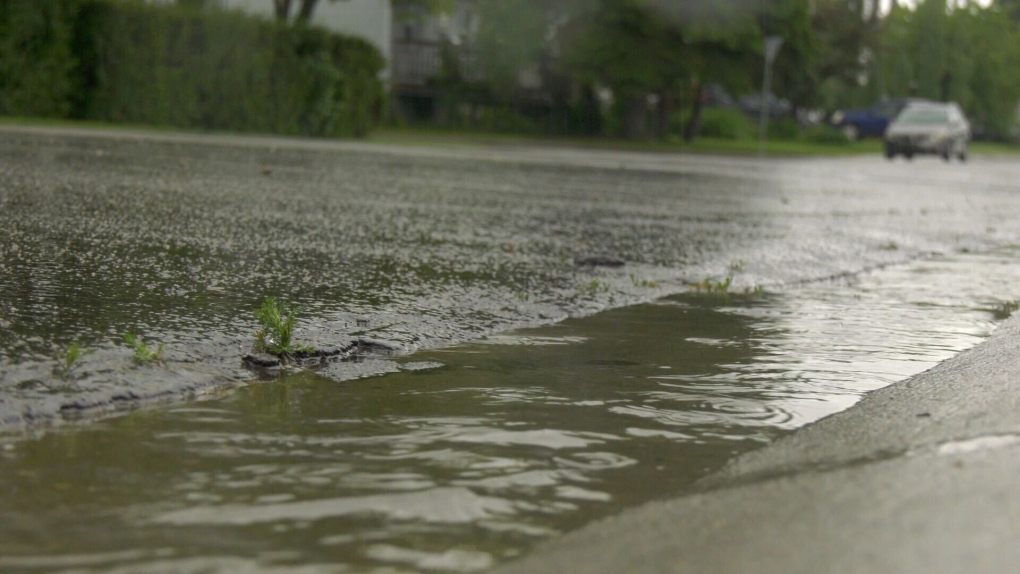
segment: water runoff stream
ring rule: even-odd
[[[1020,284],[1019,249],[936,257],[830,282],[813,283],[750,296],[681,295],[533,330],[506,333],[472,343],[400,357],[402,372],[340,383],[305,370],[253,383],[224,397],[163,408],[145,409],[90,424],[53,429],[32,438],[0,441],[0,570],[7,572],[476,572],[516,557],[544,539],[631,506],[680,493],[730,459],[815,420],[853,405],[864,393],[911,376],[981,341],[1007,312],[1011,287]]]

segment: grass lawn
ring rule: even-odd
[[[759,150],[758,141],[753,139],[736,140],[713,138],[700,138],[688,145],[678,139],[673,141],[633,141],[614,138],[601,138],[542,137],[483,132],[420,128],[394,128],[386,127],[377,129],[367,138],[368,142],[417,146],[464,147],[492,147],[520,145],[625,150],[670,153],[683,153],[757,157]],[[881,154],[884,148],[880,139],[868,139],[861,141],[832,144],[793,140],[769,140],[764,143],[763,152],[766,157],[821,157]],[[986,142],[971,142],[970,153],[982,155],[1020,155],[1020,145]]]
[[[758,140],[734,140],[711,138],[700,138],[689,144],[678,139],[669,141],[648,140],[636,141],[613,138],[542,137],[482,132],[419,128],[380,128],[373,132],[368,141],[380,143],[407,145],[432,145],[446,147],[473,147],[530,145],[675,153],[693,153],[746,156],[756,156],[759,152]],[[763,151],[766,156],[825,156],[881,153],[881,143],[877,140],[870,140],[837,144],[822,144],[799,141],[765,141]]]
[[[753,157],[759,154],[759,141],[752,139],[737,140],[713,138],[700,138],[689,144],[677,139],[669,141],[648,140],[636,141],[604,137],[587,138],[569,137],[545,137],[474,131],[461,131],[449,129],[406,127],[380,127],[364,140],[371,143],[417,146],[435,146],[453,148],[468,148],[514,146],[545,146],[640,151],[666,153],[687,153]],[[761,151],[767,157],[843,156],[867,154],[881,154],[882,142],[876,138],[862,141],[833,144],[791,140],[767,140]],[[55,127],[82,129],[125,129],[157,132],[209,133],[202,130],[132,124],[120,124],[108,122],[0,116],[0,125]],[[971,144],[972,153],[983,155],[1020,154],[1020,146],[1000,143],[976,142]]]

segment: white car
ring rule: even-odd
[[[948,162],[954,155],[962,161],[967,159],[968,142],[971,136],[970,125],[959,106],[954,103],[914,103],[905,108],[889,126],[885,134],[885,156],[890,159],[901,155],[910,160],[915,154],[937,154]]]

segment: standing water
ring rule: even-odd
[[[545,538],[637,504],[680,493],[736,455],[758,447],[802,425],[851,406],[865,393],[917,373],[981,341],[1006,311],[1003,289],[1020,281],[1016,249],[989,253],[947,256],[879,270],[855,278],[751,295],[690,294],[402,358],[402,372],[340,383],[306,370],[250,385],[224,398],[166,408],[148,409],[85,426],[52,430],[32,439],[0,443],[0,570],[90,572],[310,571],[315,572],[474,572],[515,557]]]

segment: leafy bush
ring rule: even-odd
[[[706,107],[702,111],[699,136],[704,137],[732,140],[744,140],[753,138],[757,132],[754,123],[738,110],[718,107]],[[690,111],[686,109],[674,114],[670,119],[670,132],[676,134],[682,134],[687,127],[690,117]]]
[[[0,115],[48,117],[64,117],[70,108],[70,97],[75,87],[72,79],[76,64],[71,48],[76,3],[71,0],[0,0]]]
[[[386,96],[378,76],[385,62],[375,48],[363,40],[335,35],[317,28],[287,27],[236,12],[153,5],[129,0],[0,0],[0,114],[45,115],[216,130],[246,131],[323,136],[364,136],[381,119]]]
[[[793,141],[801,138],[801,129],[796,120],[792,118],[783,118],[779,119],[774,119],[770,120],[767,127],[769,139]]]
[[[384,63],[375,48],[361,40],[333,35],[317,28],[287,28],[239,13],[210,10],[202,12],[96,0],[84,7],[83,48],[94,60],[93,90],[84,106],[84,116],[97,119],[213,129],[325,136],[365,135],[381,117],[384,93],[377,76]]]
[[[849,141],[844,133],[838,129],[829,125],[819,124],[806,129],[802,135],[803,139],[808,142],[827,145],[848,145]]]
[[[705,108],[702,113],[700,136],[734,140],[741,140],[753,138],[755,133],[753,123],[739,110],[720,108]]]

